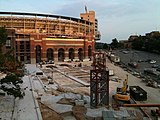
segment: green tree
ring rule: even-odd
[[[132,48],[138,50],[143,50],[149,52],[160,53],[160,33],[158,32],[152,32],[152,34],[149,34],[145,36],[141,36],[141,35],[132,42]]]
[[[108,49],[108,44],[106,43],[103,44],[103,49]]]
[[[7,44],[6,43],[7,37],[6,29],[4,27],[0,27],[0,53],[2,53],[2,49],[3,45]]]
[[[11,73],[12,71],[12,74],[7,74],[6,77],[0,80],[0,89],[6,92],[7,94],[12,95],[15,97],[19,97],[22,98],[23,96],[23,92],[21,90],[20,85],[22,82],[22,80],[17,76],[21,76],[24,74],[16,69],[21,65],[21,64],[17,62],[13,56],[14,55],[11,55],[12,50],[11,50],[7,52],[6,53],[2,52],[2,48],[6,43],[7,38],[7,34],[5,29],[4,27],[0,27],[0,69],[1,67],[0,71],[4,70],[7,73]],[[16,74],[13,74],[14,73]]]
[[[142,50],[142,49],[144,45],[144,41],[140,39],[136,39],[138,40],[134,40],[132,43],[132,48],[138,50]]]
[[[6,30],[4,27],[0,27],[0,66],[3,65],[4,61],[5,61],[4,58],[2,51],[3,44],[4,46],[5,44],[7,39],[7,35]]]
[[[9,74],[4,78],[0,80],[0,85],[1,83],[0,88],[0,89],[7,93],[9,95],[13,95],[16,99],[16,97],[23,98],[24,94],[21,90],[20,85],[23,81],[17,76],[14,74],[10,74],[12,73]]]
[[[114,48],[118,48],[118,44],[119,44],[116,38],[112,39],[111,47]]]

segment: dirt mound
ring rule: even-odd
[[[87,108],[86,108],[83,106],[75,106],[72,108],[73,114],[77,120],[87,120],[86,114],[87,112]]]

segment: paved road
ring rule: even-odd
[[[124,71],[121,67],[117,66],[115,66],[115,65],[108,62],[106,63],[107,67],[114,70],[116,76],[117,76],[121,79],[123,80],[126,79],[126,75],[128,74],[128,85],[131,86],[139,86],[144,89],[147,93],[148,98],[147,101],[142,102],[144,103],[160,103],[160,89],[156,88],[154,88],[146,86],[147,85],[143,82],[142,81],[141,79],[134,76],[126,71]],[[113,87],[111,88],[110,89],[110,94],[113,94],[116,90],[117,85],[122,85],[122,81],[121,83],[113,84],[113,82],[110,82],[110,87]]]

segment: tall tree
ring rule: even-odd
[[[2,48],[4,44],[5,46],[7,38],[7,33],[5,28],[4,27],[0,27],[0,53],[2,53]]]
[[[112,39],[111,47],[114,48],[118,48],[118,44],[119,44],[116,38]]]
[[[0,80],[0,89],[7,93],[7,94],[12,95],[15,97],[19,97],[22,98],[24,94],[23,93],[21,90],[20,85],[23,81],[18,77],[23,75],[23,73],[22,72],[17,70],[17,68],[20,64],[17,62],[13,56],[13,55],[9,54],[13,51],[9,51],[5,53],[2,53],[2,48],[6,43],[7,38],[7,34],[5,29],[4,27],[0,27],[0,71],[2,71],[2,70],[6,72],[7,73],[11,73],[12,71],[12,74],[7,74],[6,77]]]

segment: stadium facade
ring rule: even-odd
[[[41,61],[47,61],[51,60],[56,61],[79,61],[92,59],[92,56],[94,52],[94,45],[95,41],[100,39],[100,33],[98,30],[98,22],[95,16],[95,11],[90,11],[88,12],[80,14],[80,18],[76,18],[64,16],[46,14],[32,13],[9,12],[0,12],[0,27],[5,27],[7,30],[8,37],[4,51],[11,50],[13,47],[14,51],[14,56],[20,61],[27,63],[37,63]]]

